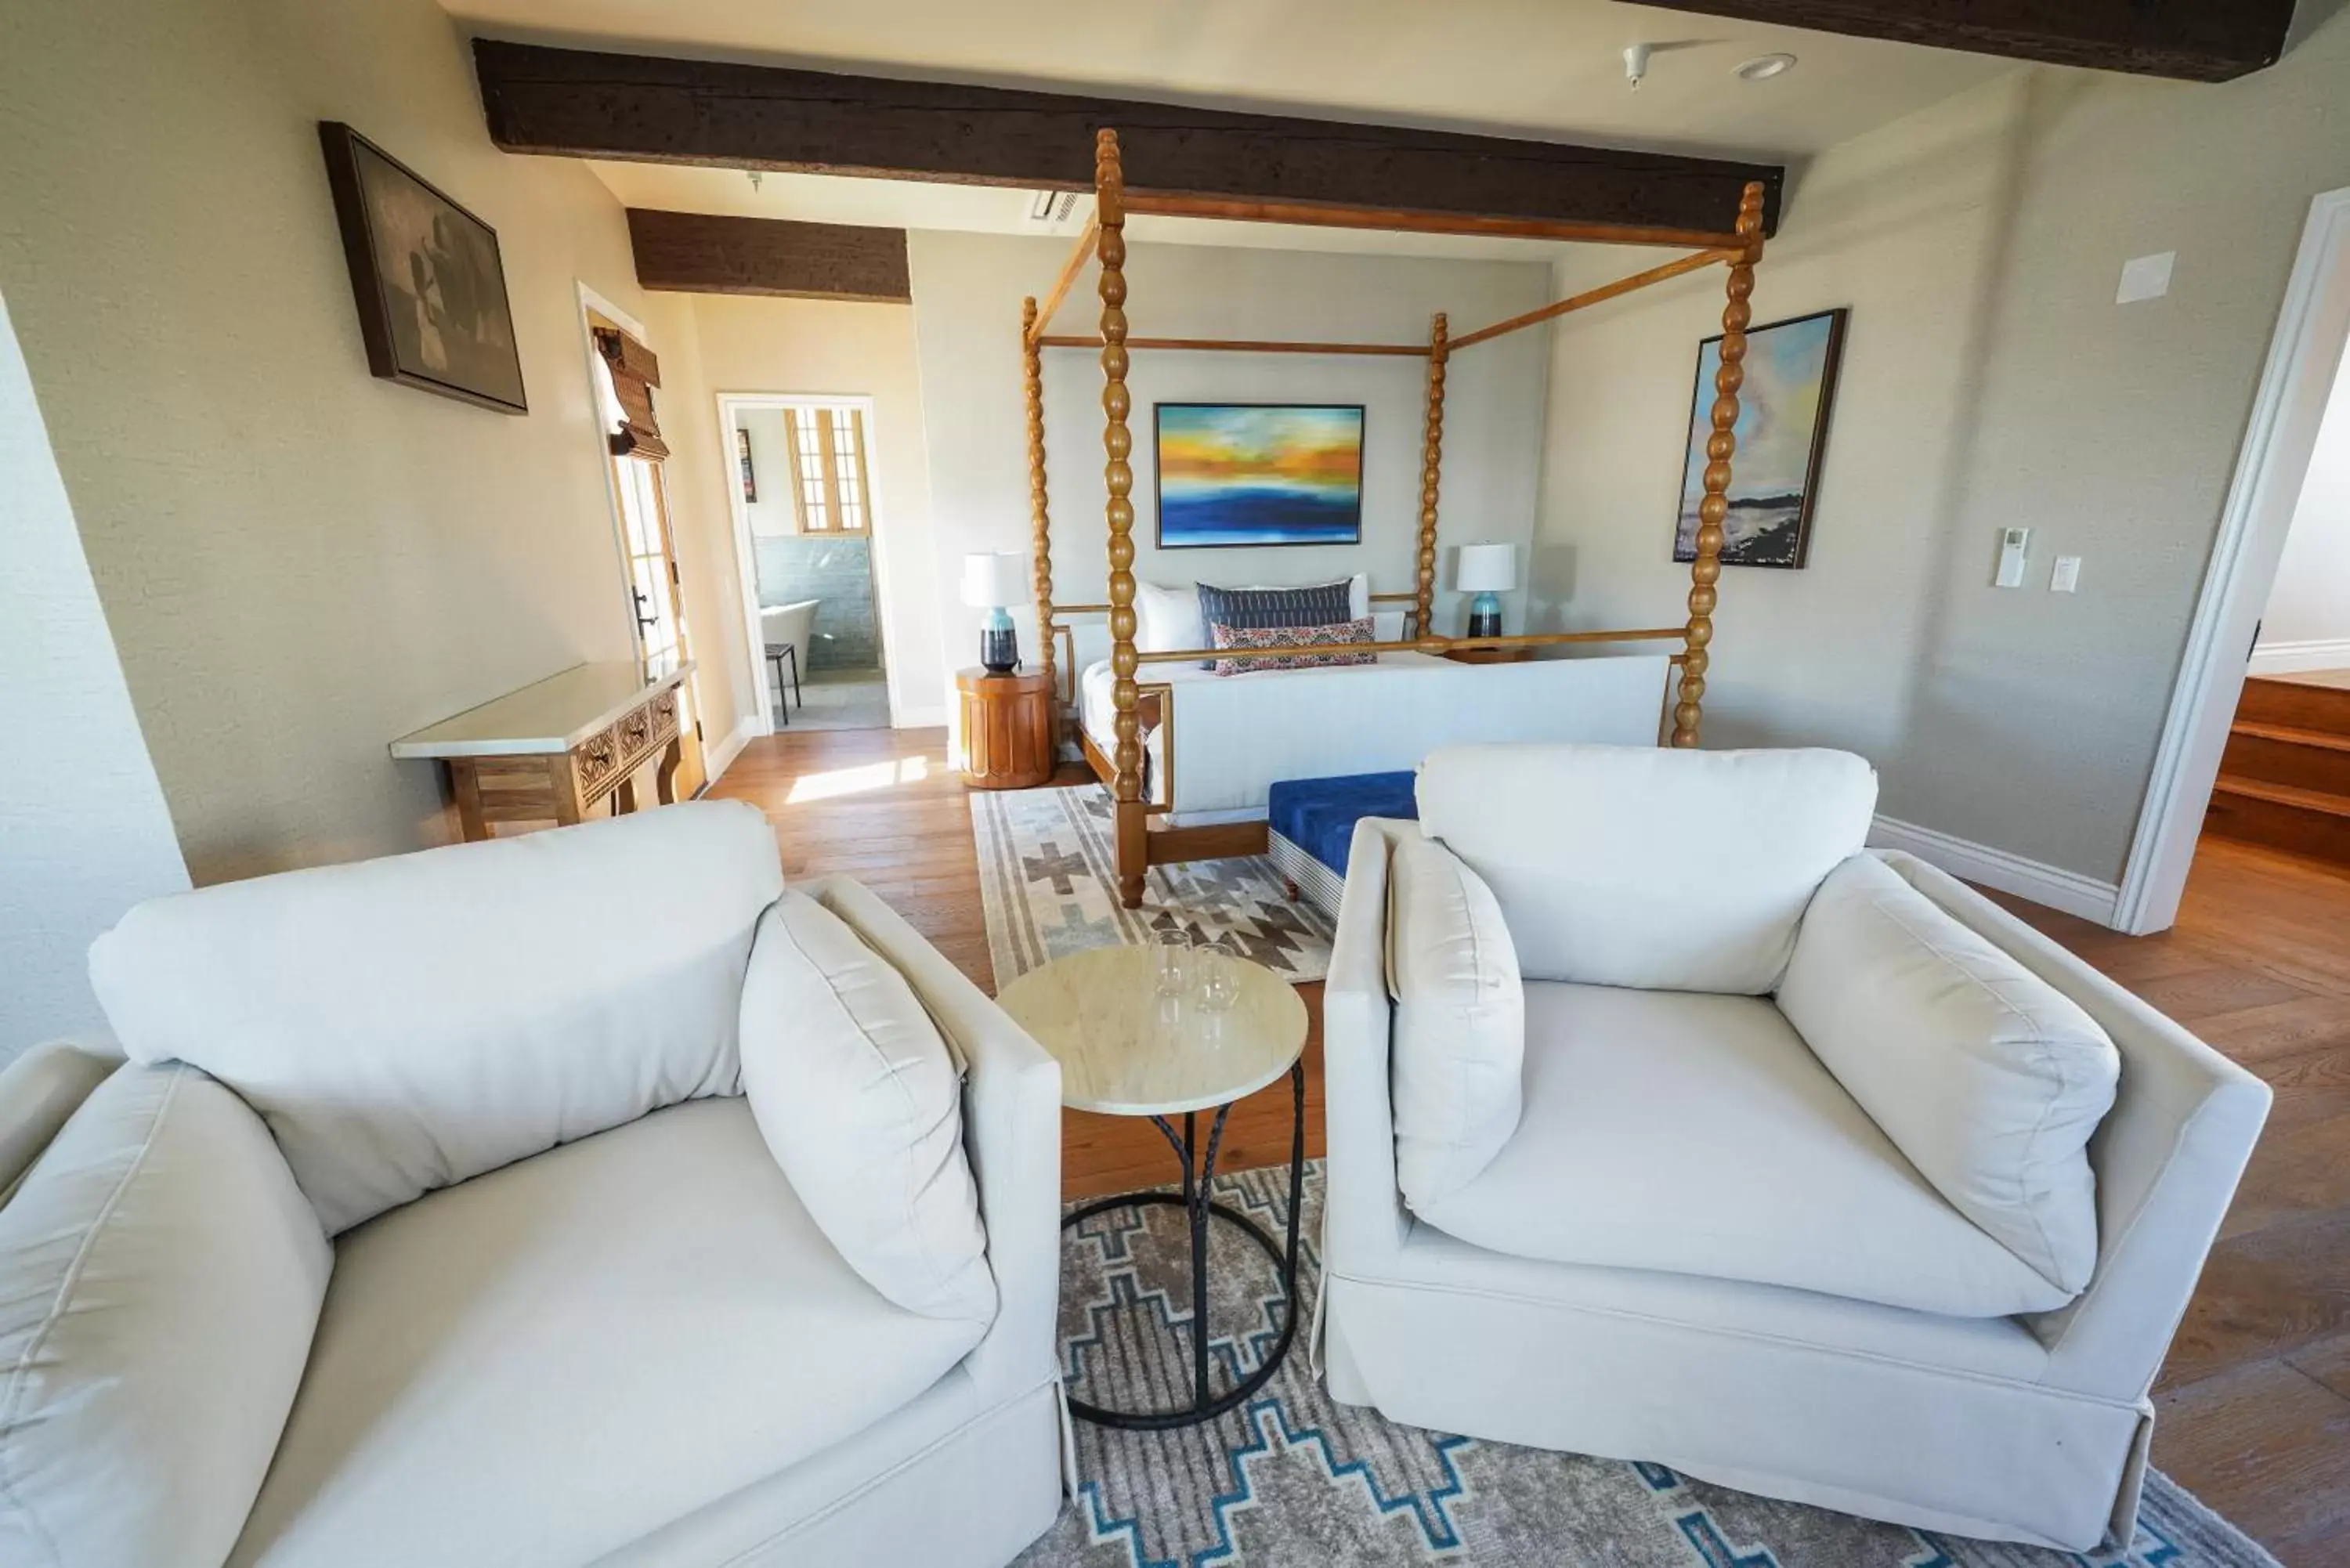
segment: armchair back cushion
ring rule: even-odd
[[[134,1062],[188,1061],[234,1088],[265,1118],[330,1236],[417,1196],[692,1097],[739,1093],[738,1020],[742,982],[759,912],[783,891],[777,851],[764,815],[744,804],[691,804],[516,837],[224,884],[139,905],[92,947],[91,979],[115,1032]]]
[[[1525,1032],[1524,994],[1511,939],[1492,890],[1441,844],[1413,833],[1399,839],[1390,867],[1388,981],[1396,1002],[1391,1065],[1398,1187],[1415,1211],[1430,1210],[1481,1174],[1516,1131],[1521,1116]]]
[[[0,1212],[0,1563],[139,1565],[142,1568],[217,1568],[231,1550],[267,1473],[303,1375],[332,1262],[327,1239],[261,1121],[234,1095],[192,1068],[123,1066],[88,1094]]]
[[[2088,1286],[2098,1252],[2095,1182],[2086,1145],[2115,1101],[2120,1061],[2113,1041],[2077,1004],[1940,909],[1875,855],[1857,854],[1827,877],[1804,916],[1778,998],[1780,1008],[1815,1055],[1924,1178],[1970,1220],[2069,1295]]]
[[[804,1206],[847,1264],[897,1306],[928,1317],[990,1322],[998,1305],[976,1186],[963,1147],[961,1073],[944,1041],[904,977],[837,916],[805,895],[786,892],[761,919],[742,998],[741,1047],[744,1087],[760,1131]]]
[[[1778,985],[1806,904],[1827,873],[1863,846],[1874,813],[1877,781],[1862,758],[1829,750],[1702,751],[1591,745],[1484,745],[1442,748],[1428,755],[1418,786],[1420,822],[1492,888],[1525,979],[1703,992],[1762,995]]]

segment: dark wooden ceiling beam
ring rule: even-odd
[[[899,229],[630,208],[627,215],[639,283],[647,289],[871,302],[909,303],[911,297],[905,231]]]
[[[1731,231],[1744,184],[1759,180],[1766,186],[1766,225],[1774,225],[1783,171],[1779,166],[1098,98],[544,47],[481,38],[473,47],[491,139],[510,152],[1086,191],[1092,189],[1094,130],[1107,125],[1119,132],[1129,191],[1140,197],[1317,211],[1326,222],[1467,233],[1495,231],[1590,239],[1596,231],[1650,231],[1670,243],[1718,243]]]
[[[2056,64],[2194,80],[2225,81],[2263,68],[2281,57],[2294,9],[2293,0],[1641,0],[1662,9],[1760,22]]]

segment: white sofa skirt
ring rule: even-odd
[[[1694,1322],[1659,1301],[1643,1312],[1629,1300],[1694,1282],[1839,1307],[1851,1305],[1793,1292],[1634,1272],[1538,1266],[1555,1288],[1584,1274],[1605,1304],[1341,1277],[1326,1278],[1325,1372],[1333,1397],[1404,1423],[1544,1449],[1656,1463],[1719,1485],[1937,1531],[2079,1551],[2135,1517],[2153,1416],[2145,1401],[2116,1403],[2003,1376],[1907,1360],[1885,1347],[1871,1355],[1839,1345],[1745,1326],[1731,1303],[1721,1322]],[[1924,1324],[1923,1314],[1873,1309]],[[2010,1321],[1996,1325],[2030,1338]]]

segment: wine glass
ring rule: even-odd
[[[1237,999],[1242,976],[1241,966],[1244,961],[1238,939],[1229,931],[1207,942],[1194,957],[1196,998],[1201,1006],[1211,1012],[1228,1010]]]

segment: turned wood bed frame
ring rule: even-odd
[[[1428,369],[1415,589],[1371,596],[1375,602],[1408,604],[1406,639],[1347,645],[1350,651],[1420,651],[1680,639],[1671,744],[1697,746],[1710,655],[1754,273],[1762,251],[1763,185],[1745,185],[1732,233],[1721,234],[1595,224],[1547,237],[1635,245],[1690,244],[1696,250],[1659,265],[1453,338],[1445,314],[1437,312],[1425,345],[1143,337],[1128,336],[1124,225],[1129,213],[1417,231],[1429,226],[1424,215],[1363,210],[1303,209],[1179,196],[1128,196],[1115,130],[1101,129],[1096,137],[1096,210],[1043,302],[1023,300],[1022,339],[1033,539],[1033,585],[1044,674],[1055,680],[1055,634],[1068,639],[1071,701],[1080,706],[1070,616],[1106,615],[1112,641],[1114,754],[1103,757],[1079,719],[1077,737],[1087,762],[1113,794],[1118,893],[1126,908],[1139,908],[1149,866],[1264,852],[1265,823],[1152,827],[1149,819],[1168,808],[1144,800],[1141,734],[1146,722],[1173,726],[1173,691],[1163,682],[1146,689],[1135,678],[1140,664],[1292,656],[1294,649],[1189,649],[1141,652],[1136,645],[1129,369],[1133,350],[1163,350],[1389,356],[1426,358]],[[1722,337],[1686,623],[1679,627],[1451,639],[1431,634],[1446,373],[1451,356],[1486,341],[1719,263],[1728,267]],[[1054,605],[1044,438],[1042,350],[1066,348],[1097,348],[1104,379],[1108,604]],[[1053,336],[1046,330],[1089,258],[1098,262],[1099,336]],[[1171,732],[1161,753],[1172,773]],[[1483,232],[1465,218],[1460,232]]]

